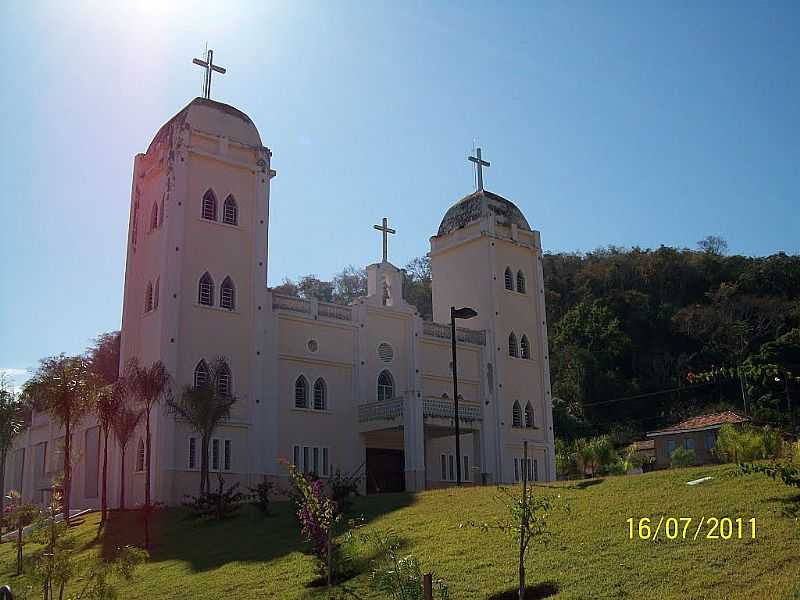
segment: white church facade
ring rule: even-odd
[[[267,478],[286,483],[286,461],[326,479],[336,471],[365,473],[364,492],[413,491],[454,484],[458,463],[467,484],[489,484],[518,482],[525,468],[533,479],[547,481],[556,478],[540,236],[511,201],[479,188],[450,207],[430,243],[434,322],[425,321],[402,296],[402,273],[386,259],[368,266],[368,294],[348,307],[278,294],[267,288],[271,155],[250,118],[232,106],[197,97],[159,130],[146,152],[135,156],[124,291],[121,361],[163,362],[173,377],[175,393],[205,377],[210,360],[223,355],[229,369],[222,383],[237,399],[230,419],[219,426],[210,448],[212,483],[218,470],[227,483],[255,484]],[[153,500],[175,505],[199,488],[200,442],[188,426],[161,408],[151,413]],[[6,486],[36,500],[58,467],[58,430],[42,415],[34,415],[32,426],[18,441],[7,465]],[[74,471],[73,506],[98,506],[98,473],[102,442],[93,418],[76,427],[74,445],[79,459]],[[450,307],[472,307],[477,313],[457,334],[461,457],[455,451]],[[133,439],[126,457],[128,507],[143,502],[143,428]],[[116,506],[119,488],[120,455],[114,442],[110,443],[109,505]],[[522,463],[523,441],[528,441],[530,461]]]

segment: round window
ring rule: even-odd
[[[307,347],[310,353],[315,353],[318,351],[318,344],[317,340],[313,339],[310,339],[307,343]]]
[[[384,342],[379,345],[377,350],[378,356],[382,362],[388,363],[393,360],[394,352],[393,347],[389,344]]]

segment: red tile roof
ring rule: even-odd
[[[688,431],[718,428],[725,424],[734,424],[743,423],[750,420],[746,417],[741,416],[731,411],[726,411],[719,413],[711,414],[694,417],[669,427],[648,433],[647,436],[658,435],[663,435]]]

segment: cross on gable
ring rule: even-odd
[[[476,164],[477,178],[477,191],[481,191],[484,189],[483,182],[482,168],[491,166],[489,162],[482,159],[481,150],[480,146],[476,150],[476,157],[470,156],[469,155],[468,160]]]
[[[382,225],[374,225],[373,228],[382,232],[383,240],[383,253],[382,262],[388,262],[388,234],[396,234],[396,230],[388,227],[388,219],[383,217],[382,221]]]
[[[205,61],[195,58],[193,60],[193,64],[203,67],[205,70],[205,75],[203,93],[203,98],[210,99],[212,73],[215,72],[222,74],[226,74],[226,69],[213,64],[213,50],[207,50],[207,56]]]

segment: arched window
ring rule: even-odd
[[[508,348],[509,356],[514,357],[518,357],[518,350],[517,339],[514,333],[511,332],[508,339]]]
[[[512,427],[518,428],[522,427],[522,412],[521,407],[518,401],[514,401],[512,409]]]
[[[534,415],[533,408],[530,402],[527,402],[524,411],[525,428],[534,428]]]
[[[530,359],[530,344],[527,337],[524,333],[521,338],[520,343],[521,357],[524,359]]]
[[[217,368],[216,377],[217,381],[216,382],[217,393],[221,396],[230,396],[231,392],[231,385],[232,381],[230,369],[226,363],[221,362]]]
[[[514,282],[513,275],[511,269],[507,267],[505,271],[505,289],[513,291],[514,287]]]
[[[194,372],[194,387],[202,387],[209,384],[209,372],[208,367],[205,360],[200,360],[196,366]]]
[[[145,301],[145,312],[149,312],[153,310],[153,287],[152,282],[148,281],[146,288]]]
[[[384,369],[379,375],[377,385],[377,397],[378,401],[383,401],[392,399],[394,396],[394,381],[390,372]]]
[[[143,472],[145,468],[145,446],[144,441],[141,437],[138,442],[137,448],[135,470],[137,472]]]
[[[158,217],[159,211],[157,202],[154,202],[151,213],[150,222],[150,232],[158,228]]]
[[[220,307],[230,310],[235,310],[235,289],[232,281],[230,277],[226,277],[221,284],[220,297]]]
[[[308,408],[308,384],[304,376],[300,375],[295,382],[295,408]]]
[[[233,195],[229,195],[224,201],[223,212],[223,223],[234,225],[238,225],[238,209],[236,201]]]
[[[204,195],[202,201],[202,210],[201,214],[202,218],[215,221],[217,220],[217,202],[216,197],[213,191],[210,188]]]
[[[517,292],[522,293],[526,293],[526,282],[525,277],[522,270],[518,270],[516,277]]]
[[[198,302],[202,305],[213,306],[214,302],[214,287],[213,280],[208,272],[204,273],[199,282],[198,289]]]
[[[318,378],[314,384],[314,410],[327,410],[327,391],[325,382],[323,378]]]
[[[156,309],[158,308],[159,302],[160,282],[160,278],[157,278],[155,283],[153,297],[154,295],[153,302],[153,308]]]

